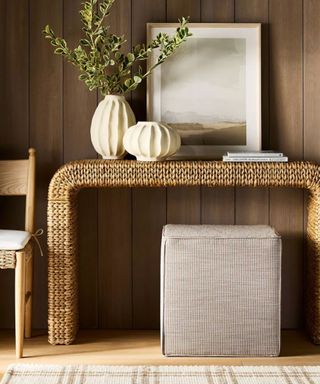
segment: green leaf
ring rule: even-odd
[[[51,30],[49,25],[46,25],[43,31],[43,32],[47,34],[51,34],[52,31]]]
[[[122,54],[120,52],[116,52],[115,55],[115,59],[118,60],[121,58]]]
[[[134,78],[133,77],[135,83],[138,84],[142,82],[142,77],[138,75],[135,75]]]
[[[85,39],[81,39],[80,41],[80,45],[81,44],[84,46],[90,46],[90,44],[89,40]]]
[[[135,58],[134,54],[130,53],[128,53],[127,56],[127,58],[129,62],[133,62],[135,59]]]
[[[139,44],[135,46],[134,45],[133,50],[134,54],[137,55],[139,54],[141,47],[141,45]]]
[[[102,3],[99,5],[99,9],[101,13],[107,12],[106,11],[107,7],[106,3]]]
[[[56,48],[54,51],[55,54],[64,54],[64,49],[62,48]]]
[[[126,87],[130,87],[133,83],[132,79],[130,78],[128,79],[126,79],[124,83]]]

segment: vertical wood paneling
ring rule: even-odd
[[[261,105],[262,127],[262,145],[264,149],[269,149],[269,84],[269,24],[268,26],[269,18],[269,0],[235,0],[235,22],[262,23],[261,40],[261,88],[262,98]]]
[[[0,70],[0,90],[1,98],[0,113],[1,117],[0,130],[0,159],[24,158],[28,156],[27,150],[29,143],[29,110],[28,106],[29,98],[28,73],[29,52],[28,31],[29,26],[28,13],[28,0],[14,0],[12,1],[0,1],[0,24],[1,32],[0,43],[2,51]],[[0,272],[0,294],[0,314],[0,326],[7,328],[13,327],[14,321],[14,271],[6,270]],[[0,228],[24,229],[24,197],[14,198],[0,197]]]
[[[320,62],[320,4],[319,0],[304,0],[304,156],[306,160],[320,161],[320,103],[320,78],[319,74]]]
[[[234,188],[215,188],[201,187],[201,222],[204,224],[234,224],[235,216],[235,199]],[[234,0],[202,0],[201,5],[201,22],[234,22]]]
[[[200,187],[171,187],[167,189],[167,223],[172,224],[200,224],[201,218]]]
[[[0,2],[0,21],[1,19],[0,28],[0,43],[3,48],[3,53],[5,50],[5,43],[6,39],[5,38],[6,33],[5,29],[6,11],[6,1],[2,0]],[[0,88],[0,108],[1,112],[2,112],[4,108],[5,98],[5,90],[4,86]],[[5,67],[4,60],[0,60],[0,78],[1,84],[4,84],[5,74]],[[0,133],[1,135],[1,140],[2,138],[3,133]]]
[[[134,45],[146,42],[146,24],[149,22],[166,22],[166,0],[155,0],[151,2],[147,0],[134,0],[132,3],[132,45]],[[144,81],[132,94],[132,106],[134,110],[137,122],[146,118],[146,84]],[[141,67],[145,68],[146,62],[140,62]]]
[[[302,74],[302,38],[303,34],[302,17],[302,0],[270,0],[269,12],[270,32],[270,142],[272,148],[281,150],[287,154],[291,160],[303,158],[303,129],[302,118],[303,112],[302,93],[303,89]],[[273,189],[270,192],[270,222],[283,236],[283,287],[282,323],[283,327],[295,327],[301,323],[302,313],[302,282],[303,256],[303,192],[295,190]]]
[[[99,328],[131,328],[132,324],[132,256],[131,247],[132,243],[131,212],[131,189],[105,189],[99,191],[99,207],[98,205],[99,228]],[[113,6],[111,12],[106,21],[110,28],[110,32],[113,33],[126,36],[127,42],[123,48],[126,51],[131,49],[131,0],[117,0]]]
[[[80,319],[82,327],[143,328],[159,328],[160,237],[164,222],[199,223],[267,223],[270,214],[270,222],[284,236],[283,265],[283,309],[282,326],[297,327],[302,316],[303,195],[301,191],[271,189],[269,207],[268,190],[238,189],[234,195],[234,188],[175,188],[160,189],[119,189],[80,192]],[[97,100],[97,92],[89,93],[86,88],[77,78],[77,70],[52,54],[52,48],[40,33],[44,25],[50,23],[58,35],[63,35],[72,46],[80,35],[79,0],[61,1],[11,0],[0,2],[0,39],[3,55],[0,65],[0,110],[1,114],[0,147],[0,158],[13,158],[26,157],[28,145],[35,146],[38,152],[37,183],[37,227],[46,228],[47,189],[50,178],[63,161],[96,157],[89,135],[90,122]],[[128,39],[127,47],[146,40],[145,31],[147,22],[175,21],[182,16],[190,16],[193,22],[262,22],[262,107],[263,147],[282,150],[292,159],[319,160],[320,89],[319,74],[320,50],[320,3],[316,0],[117,0],[107,21],[111,26],[111,32],[124,33]],[[41,329],[47,327],[47,273],[46,258],[36,256],[35,264],[34,326]],[[13,271],[0,271],[0,327],[14,327]],[[15,228],[23,228],[23,199],[4,199],[0,198],[0,225]],[[132,105],[138,120],[145,120],[145,84],[132,94]],[[40,240],[45,251],[46,235]]]
[[[133,261],[132,265],[133,271],[133,328],[138,329],[155,329],[159,328],[160,322],[160,254],[161,232],[163,226],[166,222],[166,216],[164,194],[165,190],[162,188],[147,190],[138,188],[133,190]]]
[[[98,327],[98,285],[99,281],[98,268],[98,222],[97,213],[98,209],[97,190],[84,190],[79,193],[78,198],[78,217],[79,235],[78,239],[79,243],[79,302],[80,324],[80,328],[94,328]]]
[[[2,64],[1,85],[1,92],[3,96],[1,107],[0,153],[2,158],[23,158],[28,156],[27,152],[29,141],[29,87],[28,83],[29,49],[28,31],[29,25],[28,0],[14,0],[9,2],[4,2],[1,6],[3,14],[3,19],[1,20],[3,35],[1,60]]]
[[[234,4],[234,0],[201,0],[201,22],[208,22],[225,23],[232,22],[234,18],[234,11],[235,13]]]
[[[156,189],[141,188],[132,190],[133,195],[132,198],[133,204],[132,208],[133,222],[132,268],[133,300],[133,328],[158,328],[160,316],[160,251],[161,229],[166,221],[166,194],[164,188]],[[132,16],[132,45],[146,41],[146,22],[164,22],[166,17],[166,0],[155,0],[151,2],[147,0],[135,0],[133,3]],[[146,113],[145,104],[146,106],[145,84],[132,93],[132,105],[136,114],[137,120],[144,120]]]
[[[167,188],[167,222],[171,224],[175,223],[194,224],[199,224],[201,220],[201,202],[200,187],[181,187],[177,188]],[[200,0],[167,0],[167,22],[177,22],[182,16],[186,17],[190,17],[190,22],[200,22]]]
[[[131,249],[131,192],[126,189],[111,189],[109,190],[103,190],[99,195],[99,328],[123,328],[128,329],[132,327],[132,272]]]
[[[96,153],[92,146],[90,138],[90,124],[92,116],[97,104],[97,92],[90,92],[85,85],[78,80],[79,73],[78,69],[68,63],[64,62],[63,69],[63,133],[64,141],[63,150],[64,162],[79,159],[96,157]],[[80,326],[86,328],[98,327],[98,305],[97,301],[98,297],[98,264],[97,234],[98,230],[97,223],[97,190],[91,190],[89,191],[82,191],[79,195],[79,230],[82,235],[79,236],[79,250],[80,310]],[[76,47],[83,34],[81,30],[82,26],[79,16],[79,8],[80,2],[77,0],[70,0],[64,3],[63,34],[70,47]],[[83,105],[83,109],[78,107]]]
[[[190,17],[190,22],[200,22],[201,8],[201,0],[167,0],[167,22],[178,22],[178,19],[181,19],[182,16],[186,17]]]
[[[320,22],[320,2],[316,0],[304,0],[304,61],[304,159],[313,161],[320,162],[320,132],[319,128],[320,124],[320,81],[319,74],[320,52]],[[307,192],[304,193],[304,226],[306,234],[307,220],[307,204],[309,196]],[[309,278],[306,274],[308,268],[305,268],[304,278]],[[306,257],[305,264],[306,266]]]
[[[51,1],[42,1],[30,0],[30,144],[37,149],[37,196],[36,225],[46,230],[47,189],[50,179],[62,162],[63,156],[63,66],[61,58],[53,56],[51,47],[41,34],[44,25],[48,23],[53,26],[57,34],[61,36],[63,31],[63,0]],[[47,258],[36,257],[34,272],[34,327],[41,328],[47,327]],[[46,234],[40,239],[43,249],[46,255]]]
[[[268,0],[235,0],[235,22],[257,22],[262,23],[261,52],[262,72],[261,76],[262,98],[262,142],[263,148],[269,148],[268,140],[269,136],[269,55],[268,32]],[[269,191],[265,188],[254,189],[250,188],[236,188],[236,224],[269,224]]]

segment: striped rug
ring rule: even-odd
[[[38,365],[16,364],[9,367],[1,383],[2,384],[111,384],[229,384],[299,384],[316,384],[320,383],[320,366],[83,366]]]

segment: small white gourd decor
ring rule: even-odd
[[[152,122],[138,122],[136,125],[128,129],[124,137],[124,146],[127,151],[141,161],[159,161],[164,160],[177,152],[181,145],[181,141],[180,136],[177,131],[164,123]]]

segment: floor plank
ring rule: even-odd
[[[320,347],[311,343],[302,331],[290,330],[282,332],[282,347],[281,356],[276,358],[191,358],[165,357],[161,355],[159,335],[159,331],[89,330],[81,330],[78,336],[76,344],[65,346],[53,346],[47,343],[47,335],[38,331],[38,335],[29,340],[25,341],[25,358],[21,360],[16,360],[14,352],[14,336],[12,331],[0,331],[0,378],[9,364],[20,362],[34,364],[78,364],[131,365],[290,365],[304,365],[319,364],[320,358]]]

